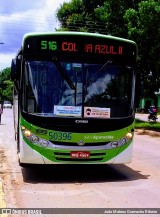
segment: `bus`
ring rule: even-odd
[[[30,164],[92,164],[125,164],[131,162],[132,154],[134,131],[134,116],[135,80],[135,70],[137,54],[137,47],[135,42],[130,40],[96,33],[72,32],[46,32],[42,33],[28,33],[24,35],[21,47],[16,56],[12,61],[11,68],[11,77],[14,82],[14,117],[15,137],[17,141],[18,162],[22,166]]]

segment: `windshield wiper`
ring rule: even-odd
[[[94,77],[108,65],[109,65],[113,62],[110,60],[109,60],[105,62],[99,70],[95,72],[93,76],[88,80],[87,85],[91,83],[94,79]]]
[[[60,74],[64,79],[70,87],[71,89],[76,90],[76,88],[74,84],[71,80],[70,78],[65,72],[63,68],[57,58],[53,57],[55,58],[52,59]]]

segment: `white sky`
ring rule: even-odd
[[[57,26],[58,28],[58,22],[56,18],[56,12],[59,7],[65,2],[70,2],[70,0],[28,0],[24,1],[20,0],[0,0],[0,71],[7,67],[10,67],[12,58],[14,58],[17,52],[21,45],[22,39],[24,34],[28,32],[37,32],[54,31]]]

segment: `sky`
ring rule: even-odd
[[[55,31],[55,28],[59,27],[58,19],[57,21],[56,16],[56,12],[59,7],[65,2],[70,2],[70,0],[24,0],[26,1],[20,0],[0,0],[0,71],[7,67],[11,67],[11,61],[15,56],[17,52],[21,45],[22,39],[24,34],[30,32],[36,32]]]

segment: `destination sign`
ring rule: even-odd
[[[135,64],[136,60],[136,54],[137,52],[135,43],[128,40],[118,38],[109,36],[103,36],[103,37],[92,34],[79,34],[81,35],[75,34],[61,34],[55,33],[57,34],[44,34],[30,35],[25,38],[23,42],[23,46],[22,51],[24,55],[33,55],[34,57],[47,58],[56,56],[59,61],[64,61],[68,60],[69,61],[84,62],[88,61],[89,62],[103,62],[109,60],[111,60],[118,64],[126,64],[130,65]]]
[[[77,53],[81,52],[88,53],[105,54],[116,55],[122,55],[123,53],[123,46],[119,46],[104,44],[100,44],[84,43],[84,44],[68,41],[63,41],[60,43],[59,43],[56,41],[45,40],[41,40],[40,43],[40,50],[42,51],[46,50],[51,51],[71,52]]]

